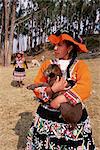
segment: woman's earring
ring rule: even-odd
[[[70,53],[70,49],[67,53],[69,54]]]

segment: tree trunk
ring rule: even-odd
[[[12,14],[11,27],[10,31],[9,44],[9,48],[8,61],[10,65],[11,60],[11,56],[13,52],[12,47],[13,49],[13,43],[14,29],[15,20],[16,6],[16,0],[13,1],[12,11],[13,13]]]
[[[32,51],[32,47],[33,35],[33,15],[32,13],[31,20],[31,28],[30,41],[30,47]]]
[[[4,42],[4,27],[5,29],[4,20],[4,3],[3,3],[2,16],[2,22],[1,29],[1,33],[0,46],[1,58],[1,62],[4,67],[4,50],[3,46]]]
[[[63,10],[63,6],[64,0],[61,0],[60,5],[60,15],[59,13],[60,17],[60,27],[61,29],[62,22],[61,18],[62,20],[62,17],[63,13],[62,15]]]
[[[4,66],[8,66],[9,65],[8,62],[8,51],[9,53],[8,44],[8,30],[9,18],[9,14],[8,13],[7,2],[8,4],[7,0],[4,0],[4,11],[5,17],[4,15],[5,19],[5,35],[4,48]]]

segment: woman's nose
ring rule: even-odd
[[[54,50],[57,50],[58,49],[57,44],[54,48]]]

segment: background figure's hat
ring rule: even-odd
[[[83,42],[81,38],[82,37],[76,36],[75,40],[74,38],[71,38],[73,37],[69,35],[70,33],[65,32],[61,32],[59,29],[56,33],[52,34],[48,37],[48,40],[53,44],[57,44],[62,41],[66,40],[71,42],[78,46],[80,51],[83,52],[88,52],[88,48],[87,50],[85,43],[84,45]]]
[[[20,54],[23,55],[25,53],[23,51],[19,51],[17,52],[16,53],[16,54]]]

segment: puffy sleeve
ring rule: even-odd
[[[44,62],[41,66],[34,80],[34,83],[40,83],[47,82],[47,79],[45,78],[43,73],[44,71],[48,66],[51,62],[49,61],[51,60],[48,60]],[[47,87],[45,86],[41,87],[35,88],[35,90],[33,91],[37,98],[38,98],[44,101],[45,102],[46,102],[50,99],[49,95],[47,95],[46,91]]]
[[[13,63],[13,65],[14,67],[16,63],[16,59]]]
[[[25,67],[26,68],[28,69],[28,66],[26,60],[24,61]]]
[[[69,99],[73,104],[76,104],[80,102],[80,101],[84,101],[90,96],[91,88],[91,83],[92,85],[90,72],[87,65],[88,64],[84,64],[86,63],[82,60],[78,60],[80,61],[76,63],[78,64],[76,65],[74,71],[76,75],[76,82],[75,86],[74,86],[70,89],[64,93],[65,97]]]

